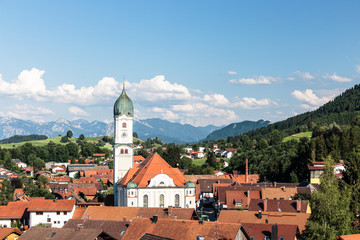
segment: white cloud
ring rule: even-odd
[[[308,72],[305,72],[297,71],[293,73],[295,74],[293,75],[295,75],[304,80],[311,80],[315,78],[316,77],[312,75]]]
[[[258,99],[250,97],[245,97],[241,99],[237,99],[237,101],[232,105],[235,107],[240,107],[244,109],[259,109],[274,106],[278,105],[277,103],[269,99]]]
[[[162,100],[186,100],[192,98],[188,88],[180,84],[175,83],[173,84],[168,81],[166,81],[164,75],[160,75],[148,80],[141,80],[140,83],[129,83],[130,88],[129,91],[129,95],[131,94],[134,99],[141,101],[150,101],[152,102]]]
[[[236,75],[238,73],[234,71],[228,71],[227,73],[230,75]]]
[[[31,105],[27,104],[22,105],[16,104],[13,105],[8,107],[7,108],[8,111],[4,113],[0,111],[0,116],[3,117],[11,117],[25,120],[42,121],[44,116],[53,115],[56,113],[49,109],[41,107],[35,107]]]
[[[306,89],[306,90],[302,92],[298,90],[295,90],[290,94],[297,99],[306,103],[301,106],[306,109],[310,109],[313,107],[318,107],[326,103],[334,98],[334,95],[319,97],[310,89]]]
[[[335,74],[337,73],[333,73],[332,75],[327,74],[323,76],[323,78],[332,80],[338,82],[351,82],[352,80],[352,79],[344,77],[342,77]]]
[[[68,111],[72,114],[78,116],[87,116],[91,115],[82,109],[76,106],[72,106],[68,108]]]
[[[87,87],[82,87],[78,89],[72,84],[63,84],[52,90],[47,89],[42,76],[44,75],[45,71],[34,68],[30,70],[23,70],[15,81],[9,82],[4,81],[0,74],[0,94],[20,99],[27,97],[38,101],[42,101],[64,103],[74,103],[82,105],[89,105],[101,102],[105,100],[112,99],[120,93],[121,88],[121,84],[117,82],[114,78],[105,77],[96,84],[98,85]]]
[[[280,80],[280,78],[267,76],[257,76],[259,77],[249,78],[232,79],[231,78],[230,83],[236,84],[253,85],[266,84],[270,84],[274,82],[276,82]]]
[[[224,106],[229,105],[229,101],[224,95],[218,94],[206,94],[203,99],[205,100],[203,101],[209,102],[216,106]]]

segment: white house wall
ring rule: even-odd
[[[11,220],[9,219],[0,219],[0,226],[5,227],[5,226],[9,228],[11,227]]]
[[[36,212],[30,212],[30,216],[29,225],[30,227],[35,226],[40,223],[47,224],[51,224],[52,227],[61,228],[68,220],[72,218],[75,208],[75,204],[71,212],[65,210],[66,214],[64,214],[64,211],[60,211],[59,210],[60,214],[58,216],[57,213],[58,211],[54,211],[49,212],[45,211],[42,211],[43,214],[41,215],[36,215]],[[48,217],[49,219],[51,221],[48,221]],[[41,212],[41,211],[37,211],[40,212]]]

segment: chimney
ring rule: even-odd
[[[250,200],[251,202],[250,194],[250,190],[248,190],[247,193],[247,202],[248,208],[250,205]]]
[[[267,207],[268,203],[266,202],[269,200],[265,199],[263,200],[263,204],[264,210],[263,208],[264,212],[267,212]]]
[[[278,239],[278,225],[276,224],[272,224],[271,229],[271,239]]]
[[[199,220],[199,224],[202,225],[203,225],[203,220]]]
[[[238,171],[237,170],[233,170],[233,175],[236,179],[238,175]]]
[[[276,187],[276,182],[275,183],[274,181],[273,186]]]
[[[168,206],[168,216],[171,216],[172,214],[173,207],[172,206]]]
[[[258,219],[262,219],[262,214],[261,210],[259,210],[258,215]]]
[[[123,216],[123,221],[127,221],[127,217],[125,216]]]
[[[57,202],[57,198],[55,198],[54,201],[55,204]]]
[[[300,212],[301,210],[301,199],[298,199],[296,202],[296,208],[297,212]]]
[[[246,164],[245,177],[245,182],[248,183],[248,158],[246,158]]]
[[[151,219],[153,224],[157,223],[158,219],[158,216],[156,215],[154,215],[152,219]]]

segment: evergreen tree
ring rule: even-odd
[[[215,153],[213,152],[209,152],[211,153],[207,154],[207,157],[206,162],[210,167],[215,168],[217,167],[217,163]]]
[[[360,148],[357,148],[352,151],[347,157],[344,161],[345,169],[343,173],[343,180],[348,186],[351,190],[351,197],[350,204],[353,215],[354,218],[360,215],[360,204],[359,206],[360,199]]]

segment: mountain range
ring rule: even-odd
[[[139,139],[145,140],[149,138],[159,137],[164,143],[174,143],[178,144],[185,143],[191,143],[198,142],[204,139],[215,139],[224,138],[248,131],[258,127],[262,127],[261,123],[269,123],[266,121],[261,120],[255,123],[249,128],[249,126],[244,127],[242,123],[237,123],[233,126],[239,126],[244,131],[240,133],[238,127],[232,127],[233,131],[229,131],[229,125],[223,131],[220,126],[209,125],[205,127],[196,127],[189,124],[183,124],[171,122],[157,118],[151,118],[153,119],[135,120],[134,123],[134,130],[138,135]],[[71,121],[63,119],[59,119],[55,121],[45,122],[36,122],[28,120],[24,120],[13,118],[0,118],[0,139],[8,138],[15,135],[28,135],[32,134],[45,135],[49,137],[52,137],[60,135],[65,135],[68,130],[72,131],[75,138],[82,134],[89,137],[104,136],[112,136],[114,132],[114,126],[112,122],[108,124],[103,122],[97,121],[77,120]],[[214,132],[215,130],[216,132],[208,137],[208,135]],[[247,126],[250,121],[245,121]]]

